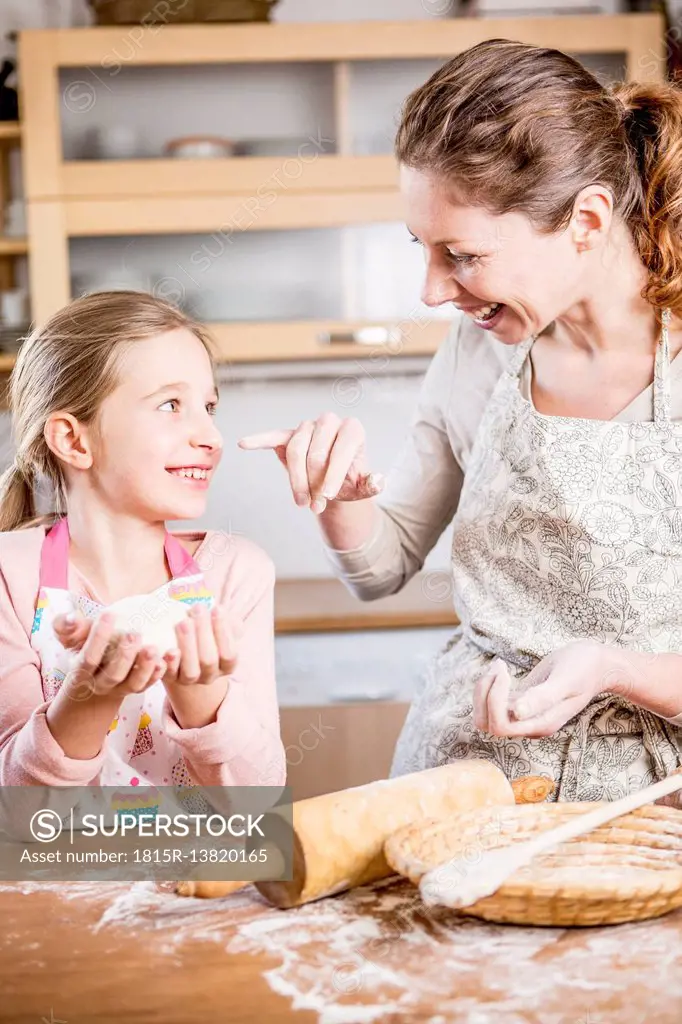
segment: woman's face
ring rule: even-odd
[[[218,398],[209,357],[201,341],[187,329],[181,328],[131,345],[121,361],[119,386],[103,401],[98,418],[96,447],[93,468],[97,487],[113,507],[146,518],[193,519],[202,515],[205,509],[210,482],[222,455],[222,438],[213,419]]]
[[[549,234],[538,232],[525,215],[517,213],[494,215],[479,207],[459,205],[453,202],[438,179],[419,171],[402,166],[401,187],[406,205],[405,219],[410,233],[424,248],[427,271],[421,299],[430,307],[451,303],[503,343],[512,345],[540,332],[583,296],[585,268],[570,230]]]

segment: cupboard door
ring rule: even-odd
[[[295,801],[383,779],[388,776],[396,743],[409,706],[400,702],[379,702],[348,705],[290,708],[282,708],[280,714],[282,739],[285,747],[287,766],[287,783],[290,787]]]
[[[395,221],[376,224],[350,224],[302,229],[224,231],[198,234],[133,235],[71,238],[69,247],[72,296],[95,291],[124,288],[142,289],[176,304],[196,318],[213,326],[221,358],[231,361],[333,358],[388,353],[392,355],[432,353],[445,335],[453,311],[450,303],[432,311],[420,301],[424,262],[420,248],[412,245],[404,224]]]

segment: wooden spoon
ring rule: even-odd
[[[420,892],[426,905],[441,905],[456,909],[469,906],[481,899],[495,893],[510,876],[537,856],[555,846],[591,831],[601,825],[682,788],[682,767],[665,779],[620,799],[606,804],[551,829],[530,840],[484,852],[472,863],[471,850],[427,872],[420,881]]]

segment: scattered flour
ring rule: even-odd
[[[183,898],[148,881],[132,883],[23,883],[19,888],[29,896],[36,889],[54,888],[65,899],[95,900],[102,911],[93,926],[97,932],[125,928],[147,935],[156,950],[180,959],[185,943],[205,941],[221,944],[227,953],[265,954],[278,965],[263,973],[271,988],[289,1000],[293,1009],[314,1011],[320,1024],[371,1024],[375,1022],[439,1024],[466,1020],[470,1024],[577,1024],[581,1021],[678,1023],[682,1013],[682,910],[657,920],[606,928],[577,929],[529,928],[489,924],[439,908],[425,908],[416,889],[404,881],[390,880],[289,911],[272,909],[252,887],[219,900]]]

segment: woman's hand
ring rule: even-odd
[[[622,651],[594,641],[580,639],[543,658],[515,690],[506,664],[497,658],[477,684],[474,693],[474,724],[476,728],[494,735],[512,737],[544,737],[552,735],[581,710],[599,693],[607,691],[622,678]]]
[[[366,466],[365,433],[362,424],[355,418],[342,419],[330,412],[321,415],[317,420],[305,420],[295,429],[274,430],[242,438],[238,443],[244,450],[273,449],[282,464],[287,470],[294,499],[297,505],[310,508],[316,514],[322,513],[331,500],[350,502],[370,498],[379,493],[384,485],[380,474],[370,474]]]
[[[163,675],[165,664],[154,647],[143,645],[140,635],[116,633],[114,629],[114,617],[104,612],[93,622],[79,625],[79,637],[84,633],[86,639],[80,641],[81,650],[67,676],[64,684],[70,697],[75,700],[84,700],[91,696],[121,698],[133,693],[140,693],[156,683]]]

